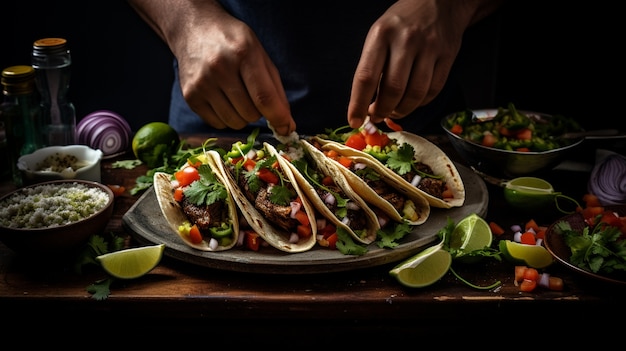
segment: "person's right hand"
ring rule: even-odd
[[[295,125],[278,71],[253,32],[247,25],[223,11],[200,18],[195,14],[198,21],[189,23],[178,34],[172,45],[179,67],[179,77],[183,95],[191,109],[195,112],[208,124],[218,129],[229,128],[240,129],[264,116],[278,134],[287,135],[295,130]]]

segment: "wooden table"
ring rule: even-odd
[[[526,322],[536,328],[596,318],[602,320],[609,313],[625,312],[624,286],[612,285],[581,276],[558,264],[549,267],[547,271],[564,279],[564,291],[537,290],[531,293],[523,293],[513,284],[514,268],[509,263],[490,260],[470,266],[455,265],[455,270],[475,284],[484,285],[500,280],[503,284],[494,290],[476,290],[465,285],[449,273],[439,282],[422,290],[405,288],[387,274],[395,263],[353,271],[310,275],[271,275],[231,272],[202,267],[165,257],[150,274],[135,280],[115,283],[107,300],[97,301],[86,291],[87,286],[107,276],[97,268],[77,275],[69,264],[37,263],[19,256],[0,243],[0,316],[23,323],[44,322],[47,328],[54,328],[61,316],[74,322],[73,328],[91,330],[93,323],[106,322],[136,330],[157,332],[179,330],[189,334],[213,332],[225,333],[245,344],[246,340],[255,346],[261,340],[302,341],[305,333],[312,339],[308,343],[342,340],[351,345],[380,336],[411,332],[413,336],[430,335],[469,335],[478,328],[483,333],[511,333],[509,341],[514,342],[514,331]],[[128,190],[134,187],[136,177],[148,171],[143,165],[131,170],[111,167],[114,161],[134,158],[131,153],[102,162],[102,183],[125,185],[127,192],[116,199],[114,215],[105,231],[126,237],[130,246],[138,244],[122,226],[122,217],[139,197],[130,195]],[[512,210],[504,201],[501,189],[488,183],[489,207],[486,219],[495,221],[506,228],[513,224],[522,224],[531,218],[547,225],[559,217],[558,213],[529,215]],[[585,191],[588,172],[553,171],[547,178],[570,195],[579,196]],[[456,154],[442,136],[431,136],[431,140],[435,141],[455,159]],[[0,195],[8,192],[13,186],[6,181],[2,184]],[[204,140],[206,136],[187,136],[191,144]],[[605,329],[597,324],[593,324],[590,328]],[[567,184],[558,180],[568,178]]]

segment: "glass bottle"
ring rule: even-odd
[[[1,82],[3,89],[4,98],[0,110],[0,117],[5,129],[7,144],[7,152],[13,181],[18,186],[22,186],[22,178],[16,163],[20,156],[31,153],[43,146],[41,130],[41,111],[38,103],[39,97],[35,89],[35,72],[32,66],[18,65],[5,68],[2,72]]]
[[[32,63],[36,73],[36,83],[41,100],[44,142],[45,146],[56,145],[67,145],[76,144],[76,114],[74,105],[66,98],[69,87],[71,64],[71,55],[65,38],[44,38],[33,42]]]

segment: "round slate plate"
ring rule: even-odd
[[[331,250],[316,246],[311,250],[300,253],[286,253],[271,247],[263,247],[257,252],[236,248],[219,252],[207,252],[196,250],[183,243],[176,233],[172,232],[161,213],[153,188],[148,189],[128,211],[123,217],[123,224],[138,242],[145,244],[166,244],[165,255],[192,264],[217,269],[242,272],[276,274],[311,274],[346,271],[376,266],[405,259],[418,252],[425,246],[435,240],[437,232],[447,224],[448,216],[455,222],[474,212],[484,217],[487,213],[488,201],[488,191],[483,179],[466,167],[456,164],[465,186],[466,198],[464,206],[448,209],[432,208],[428,221],[417,227],[402,240],[400,245],[393,249],[381,249],[374,243],[368,246],[368,252],[360,256],[345,255],[336,250]]]

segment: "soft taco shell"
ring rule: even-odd
[[[245,196],[230,171],[228,171],[220,154],[214,151],[209,151],[215,162],[227,177],[227,184],[231,193],[241,212],[252,229],[256,232],[269,244],[279,250],[290,253],[294,253],[303,252],[311,249],[316,243],[316,236],[317,230],[314,209],[307,197],[303,195],[293,174],[289,168],[281,167],[285,175],[293,185],[296,192],[300,195],[304,209],[308,216],[312,227],[312,235],[300,239],[296,244],[289,241],[291,233],[275,226],[264,217]],[[278,154],[273,146],[267,143],[263,143],[265,148],[272,156]],[[276,158],[280,159],[281,155]]]
[[[313,185],[299,171],[292,163],[282,159],[285,164],[296,176],[298,182],[302,190],[313,203],[316,209],[325,217],[333,222],[336,226],[344,228],[357,241],[364,244],[369,244],[375,241],[380,226],[377,216],[371,209],[364,199],[359,196],[350,186],[343,173],[337,168],[326,160],[326,156],[320,151],[303,140],[299,140],[305,151],[310,157],[317,167],[323,174],[332,176],[336,185],[342,189],[344,193],[362,209],[367,217],[368,228],[366,236],[362,238],[353,231],[349,226],[345,224],[331,211],[327,207],[319,196]]]
[[[366,162],[381,173],[386,173],[391,179],[397,183],[399,188],[413,194],[418,194],[426,198],[431,207],[444,208],[461,207],[465,201],[465,188],[460,174],[451,159],[438,147],[427,139],[412,133],[404,131],[387,133],[388,137],[396,140],[398,145],[407,143],[413,146],[415,157],[423,163],[429,165],[435,174],[439,175],[443,175],[445,181],[453,196],[453,198],[441,199],[430,194],[412,185],[399,175],[387,167],[377,159],[371,155],[359,150],[344,145],[338,142],[328,140],[316,137],[316,140],[322,144],[324,149],[333,149],[346,156],[359,156],[363,162]]]
[[[382,197],[361,178],[350,170],[336,161],[325,156],[324,160],[331,163],[337,168],[343,172],[346,179],[352,189],[367,202],[377,207],[386,213],[393,220],[397,222],[404,222],[403,215],[388,201]],[[392,188],[400,193],[415,204],[415,209],[417,213],[417,220],[411,221],[405,220],[409,225],[419,225],[424,223],[428,218],[430,214],[430,205],[427,199],[420,194],[406,191],[401,187],[397,186],[397,182],[386,172],[380,172],[376,170],[383,181]],[[369,163],[364,157],[358,156],[349,157],[355,162]],[[314,146],[306,141],[301,141],[306,149],[313,153]]]
[[[236,204],[232,196],[227,197],[229,217],[232,221],[233,229],[233,240],[226,246],[218,245],[216,249],[211,249],[208,242],[205,240],[197,244],[192,242],[185,236],[180,233],[178,229],[179,225],[188,220],[180,205],[174,198],[174,193],[171,185],[172,175],[164,172],[155,172],[153,179],[153,186],[158,203],[162,213],[173,232],[181,238],[185,244],[195,249],[203,251],[223,251],[234,247],[237,242],[239,234],[239,224]],[[224,183],[228,190],[228,185],[222,171],[214,163],[210,158],[208,162],[219,181]]]

